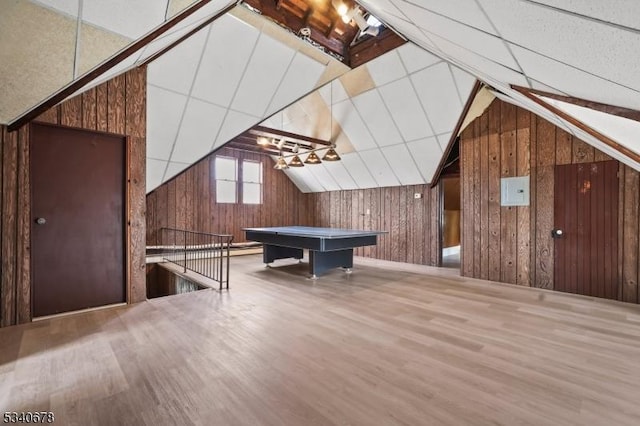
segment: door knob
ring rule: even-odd
[[[562,229],[558,229],[556,228],[551,231],[552,238],[562,238],[564,235],[564,233]]]
[[[41,217],[40,217],[35,220],[36,224],[40,225],[44,225],[46,223],[46,219]]]

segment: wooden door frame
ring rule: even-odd
[[[70,130],[82,133],[96,134],[109,136],[119,138],[123,140],[123,172],[124,180],[122,189],[123,205],[123,251],[124,261],[122,266],[123,268],[125,299],[126,304],[131,304],[131,232],[131,219],[130,202],[131,186],[130,172],[131,145],[132,141],[130,136],[121,134],[103,131],[86,129],[70,126],[49,123],[37,121],[29,122],[29,134],[27,142],[29,145],[30,159],[33,140],[33,125],[37,126]],[[28,231],[29,246],[32,247],[32,225],[33,185],[31,184],[33,171],[30,161],[28,166],[29,172],[29,194]],[[29,289],[30,293],[29,297],[30,305],[29,312],[30,320],[33,320],[34,292],[33,256],[29,256],[29,263],[30,272],[29,283]]]

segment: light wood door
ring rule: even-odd
[[[552,232],[555,243],[554,290],[613,299],[617,298],[618,288],[618,161],[613,161],[600,162],[555,166],[555,195],[554,218],[555,228]]]
[[[116,303],[125,302],[125,249],[124,243],[125,139],[117,136],[49,125],[32,125],[31,132],[32,230],[33,316],[41,316]]]

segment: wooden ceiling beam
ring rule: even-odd
[[[158,58],[166,53],[199,31],[203,28],[207,26],[236,7],[236,3],[232,3],[213,16],[207,19],[202,23],[198,25],[180,38],[164,48],[158,52],[152,55],[143,62],[140,66],[144,66]]]
[[[262,146],[256,144],[255,139],[251,140],[247,140],[243,138],[238,137],[229,142],[225,146],[234,148],[238,149],[242,149],[253,152],[257,152],[272,155],[280,155],[281,151],[283,153],[290,154],[294,153],[292,149],[288,147],[283,147],[281,150],[274,146]]]
[[[270,155],[278,155],[278,152],[272,152],[268,150],[265,150],[260,147],[256,145],[249,145],[232,141],[226,144],[225,143],[225,147],[230,148],[241,150],[249,152],[265,154]]]
[[[580,98],[569,96],[560,95],[535,89],[531,89],[526,87],[516,85],[512,85],[512,88],[520,92],[525,91],[537,95],[553,99],[583,107],[589,108],[594,110],[640,122],[640,111],[622,107],[587,100]]]
[[[156,29],[147,35],[132,43],[110,59],[99,65],[95,68],[69,84],[35,106],[11,122],[7,127],[8,131],[14,131],[26,124],[43,113],[50,108],[56,105],[130,56],[137,51],[141,49],[210,2],[212,0],[200,0],[169,20],[165,22]]]
[[[238,136],[233,140],[235,141],[258,146],[262,146],[257,144],[257,138],[261,135],[257,135],[250,133],[250,130]],[[298,145],[301,150],[311,150],[315,148],[310,144],[299,142],[289,141],[285,140],[286,145],[283,146],[282,151],[293,152],[292,145]],[[273,145],[268,145],[265,147],[275,147],[272,149],[278,149]],[[271,139],[274,139],[274,137],[270,136],[265,136]]]
[[[471,107],[476,96],[484,84],[479,80],[476,81],[467,100],[459,117],[455,127],[447,145],[443,153],[443,156],[440,161],[430,183],[430,187],[433,188],[439,181],[444,168],[447,164],[447,161],[455,144],[463,123]]]
[[[276,129],[269,128],[262,126],[256,126],[249,130],[249,133],[253,134],[257,136],[262,136],[276,138],[283,138],[288,141],[303,143],[301,144],[307,143],[326,146],[332,146],[333,144],[329,141],[311,137],[292,133]]]
[[[545,101],[539,97],[531,93],[531,89],[525,88],[519,86],[511,85],[512,88],[532,101],[580,129],[587,133],[609,147],[627,157],[637,163],[640,163],[640,154],[639,154],[596,130],[578,119]]]

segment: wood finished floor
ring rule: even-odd
[[[72,425],[189,425],[474,425],[495,424],[570,425],[640,425],[640,310],[639,306],[463,279],[441,269],[431,275],[393,269],[378,261],[356,266],[351,276],[337,270],[315,282],[298,276],[305,268],[294,264],[277,269],[263,268],[259,255],[232,258],[231,292],[222,294],[212,290],[162,298],[135,305],[68,316],[0,330],[0,411],[52,410],[59,424]]]

